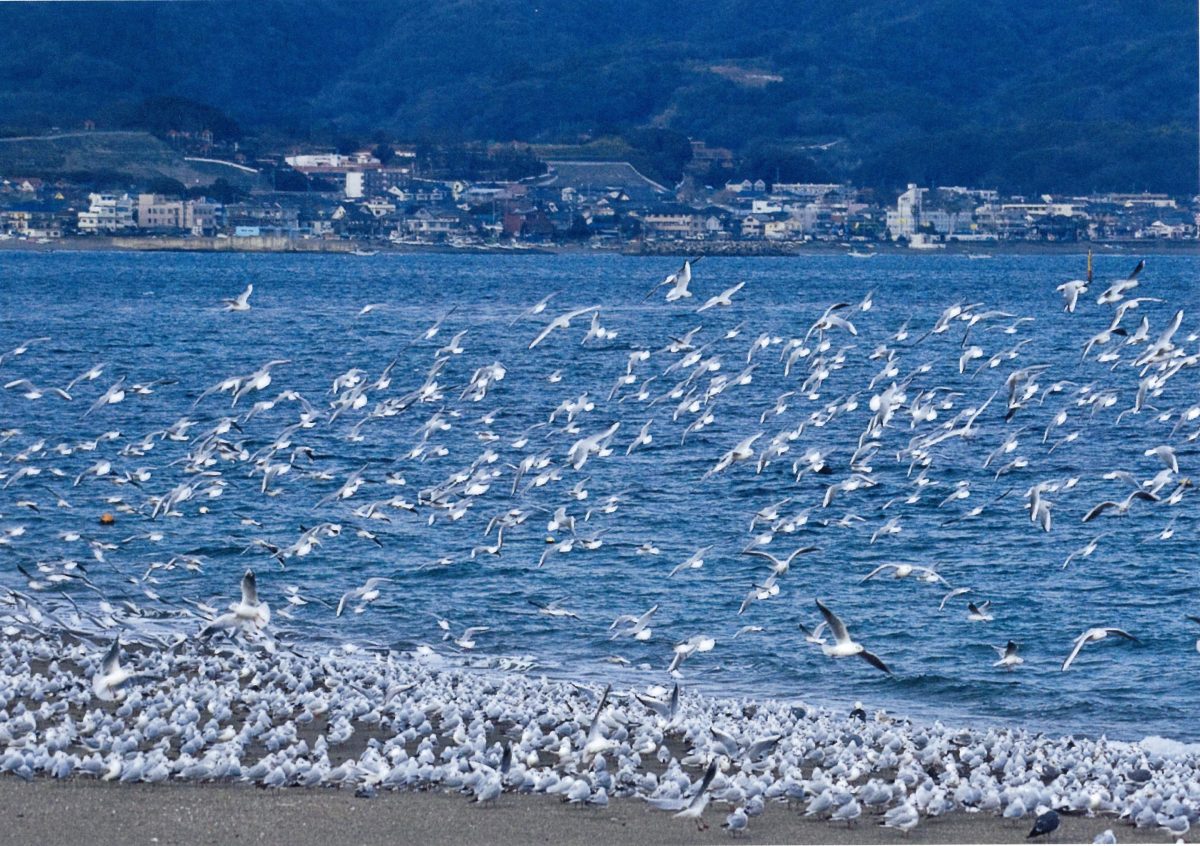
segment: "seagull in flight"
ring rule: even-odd
[[[1114,303],[1120,301],[1127,292],[1138,286],[1137,277],[1146,265],[1143,258],[1135,267],[1128,277],[1124,280],[1119,280],[1106,289],[1097,300],[1097,304],[1101,305]]]
[[[643,302],[655,293],[659,288],[671,286],[666,296],[666,302],[673,302],[686,298],[690,298],[692,295],[688,288],[692,279],[692,265],[699,262],[702,257],[696,258],[694,263],[691,259],[686,259],[679,270],[669,275],[646,295]]]
[[[742,554],[757,556],[765,559],[771,562],[773,573],[778,576],[787,573],[793,560],[800,555],[820,551],[820,547],[814,547],[810,546],[797,548],[785,558],[781,559],[767,552],[759,550],[747,550]]]
[[[822,645],[821,649],[825,655],[835,658],[855,656],[859,657],[878,669],[890,675],[892,671],[875,655],[867,651],[862,644],[852,640],[847,628],[841,619],[817,598],[816,605],[824,617],[835,640],[833,645]]]
[[[241,580],[241,602],[232,604],[229,611],[213,620],[200,634],[200,638],[207,638],[219,630],[224,629],[236,630],[240,629],[249,634],[258,632],[270,622],[271,616],[269,606],[258,598],[255,573],[248,569]]]
[[[524,310],[515,318],[510,322],[510,326],[514,325],[525,316],[535,316],[544,312],[551,299],[561,292],[556,291],[547,295],[529,308]]]
[[[335,617],[340,617],[347,603],[360,600],[363,607],[378,598],[380,594],[379,585],[393,581],[391,578],[381,577],[368,578],[365,584],[347,591],[343,594],[336,608]]]
[[[1002,666],[1012,670],[1024,663],[1024,659],[1017,654],[1018,648],[1018,644],[1011,640],[1003,647],[993,647],[997,652],[1000,658],[991,666]]]
[[[557,329],[564,329],[569,328],[571,320],[590,312],[598,310],[601,306],[597,305],[578,309],[568,312],[555,318],[541,330],[541,331],[530,343],[527,349],[532,349],[537,346],[549,336],[551,332]]]
[[[132,676],[127,670],[120,666],[120,640],[119,635],[114,641],[102,660],[100,668],[92,678],[92,687],[94,695],[102,701],[114,701],[123,697],[125,692],[120,689]]]
[[[1092,508],[1083,518],[1082,522],[1089,522],[1112,508],[1112,516],[1123,516],[1127,514],[1134,500],[1146,500],[1156,502],[1161,499],[1151,492],[1139,489],[1133,492],[1120,503],[1113,501],[1103,501]]]
[[[235,298],[223,300],[225,311],[236,311],[240,312],[250,310],[249,300],[255,287],[251,283]]]
[[[485,626],[467,627],[460,637],[452,641],[461,649],[466,650],[470,650],[474,648],[476,644],[475,638],[480,634],[489,631],[490,627]]]
[[[1064,662],[1061,669],[1065,672],[1075,660],[1081,650],[1086,644],[1101,641],[1112,635],[1138,643],[1141,643],[1137,638],[1120,629],[1112,627],[1089,628],[1075,639],[1072,651]]]
[[[968,602],[968,609],[967,620],[973,622],[990,622],[994,620],[994,615],[990,612],[991,601],[987,600],[977,605],[973,602]]]
[[[745,282],[743,281],[713,297],[709,299],[697,309],[697,313],[701,313],[711,308],[719,306],[724,307],[728,307],[732,305],[732,297],[744,287]]]
[[[931,568],[904,563],[900,564],[888,563],[878,566],[859,583],[865,583],[888,569],[892,570],[893,579],[902,579],[914,573],[920,574],[919,578],[924,581],[945,583],[944,578]]]
[[[725,453],[717,463],[702,477],[702,481],[706,481],[713,476],[720,473],[735,463],[751,459],[754,454],[753,445],[764,433],[759,432],[741,441],[732,449]]]
[[[628,627],[615,632],[610,639],[616,639],[623,636],[631,636],[640,641],[645,641],[650,639],[653,630],[649,627],[650,620],[659,609],[659,605],[655,604],[647,611],[639,616],[625,614],[617,617],[609,627],[610,631],[621,625],[628,625]]]
[[[565,608],[561,607],[560,600],[555,600],[548,603],[542,603],[535,600],[528,600],[530,604],[538,609],[536,613],[555,618],[561,618],[580,619],[578,614]]]
[[[1087,292],[1087,281],[1075,279],[1069,281],[1057,286],[1056,290],[1063,294],[1064,306],[1064,310],[1069,313],[1074,313],[1080,295]]]
[[[1069,566],[1071,562],[1077,558],[1086,558],[1091,556],[1096,550],[1100,540],[1112,532],[1105,532],[1093,538],[1086,544],[1082,547],[1070,553],[1064,561],[1062,568],[1065,569]]]
[[[1186,618],[1190,621],[1195,623],[1200,624],[1200,617],[1192,615],[1187,615]],[[1197,639],[1195,646],[1197,652],[1200,652],[1200,639]]]
[[[428,341],[433,339],[439,332],[444,322],[456,311],[458,306],[456,304],[434,322],[429,328],[425,330],[421,336],[422,339]]]

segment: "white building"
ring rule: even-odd
[[[982,202],[996,202],[999,198],[999,192],[995,189],[980,189],[961,186],[937,186],[937,191],[949,195],[973,199]]]
[[[194,235],[202,236],[215,230],[220,207],[216,204],[202,199],[179,200],[152,194],[139,194],[136,208],[136,219],[138,228],[149,229],[184,230]]]
[[[1084,211],[1074,203],[1068,202],[1056,202],[1045,196],[1042,203],[1009,203],[1001,204],[1001,211],[1022,214],[1030,218],[1053,216],[1062,217],[1085,216]]]
[[[302,154],[285,157],[284,161],[294,169],[303,172],[330,172],[357,166],[379,167],[381,163],[370,151],[360,151],[349,155],[334,153]]]
[[[135,228],[134,203],[128,194],[118,195],[113,194],[91,193],[89,197],[89,209],[78,213],[78,227],[81,232],[114,232]]]
[[[843,187],[839,184],[829,183],[774,183],[771,187],[772,194],[781,194],[807,201],[817,201],[832,193],[839,191]]]
[[[770,198],[764,199],[752,199],[750,214],[775,214],[784,210],[782,205],[778,200]]]
[[[906,191],[898,197],[896,209],[888,211],[886,224],[890,236],[893,240],[903,237],[910,239],[917,230],[921,222],[922,202],[923,195],[926,189],[918,188],[915,184],[909,183]]]
[[[724,230],[720,219],[713,215],[706,215],[702,213],[671,212],[667,213],[649,213],[642,216],[641,221],[648,233],[667,235],[690,240],[697,240],[718,237]]]

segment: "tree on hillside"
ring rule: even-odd
[[[184,197],[187,193],[187,189],[183,183],[173,178],[160,176],[150,179],[144,186],[145,192],[173,198]]]
[[[219,178],[207,186],[197,186],[186,190],[186,196],[190,198],[197,198],[204,197],[226,205],[237,202],[249,195],[245,192],[233,185],[223,178]]]
[[[684,169],[693,157],[690,141],[687,136],[671,130],[655,128],[644,128],[625,131],[623,138],[633,150],[630,161],[643,174],[658,181],[673,185],[681,179]]]
[[[385,166],[391,163],[396,158],[396,152],[388,143],[379,143],[372,149],[372,155],[380,161]]]
[[[214,141],[223,142],[238,141],[242,136],[242,130],[238,123],[217,108],[184,97],[153,97],[119,108],[114,118],[117,127],[128,129],[142,129],[163,138],[173,131],[196,134],[207,131],[212,133]]]

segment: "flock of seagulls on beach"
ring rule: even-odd
[[[720,313],[754,294],[744,281],[703,278],[689,259],[632,306],[688,317],[689,328],[633,345],[616,306],[564,304],[580,294],[569,287],[498,316],[529,372],[563,399],[533,423],[534,391],[505,393],[510,367],[498,360],[462,367],[477,325],[453,308],[414,335],[390,361],[325,375],[324,397],[287,383],[294,362],[284,357],[199,385],[181,385],[170,372],[139,379],[106,361],[60,379],[53,337],[34,337],[0,354],[0,547],[7,562],[0,576],[0,772],[129,781],[242,780],[266,787],[336,785],[373,795],[381,788],[451,788],[491,803],[506,791],[547,793],[584,806],[632,795],[702,826],[712,801],[731,808],[724,826],[736,836],[772,801],[802,806],[806,815],[851,824],[863,817],[906,832],[931,815],[975,810],[1033,822],[1032,838],[1053,833],[1060,814],[1106,815],[1182,837],[1200,816],[1195,762],[1101,739],[1056,740],[1018,730],[957,731],[874,714],[704,696],[685,687],[689,663],[787,622],[808,650],[861,673],[904,674],[864,621],[843,610],[848,591],[882,591],[910,579],[932,591],[925,614],[956,613],[964,626],[996,631],[994,673],[1021,673],[1028,660],[994,609],[1004,601],[930,561],[915,563],[895,540],[1004,513],[1033,535],[1054,535],[1064,521],[1104,527],[1060,564],[1078,568],[1116,535],[1148,531],[1163,541],[1189,527],[1195,440],[1200,437],[1199,345],[1180,308],[1154,322],[1138,308],[1163,299],[1143,277],[1145,262],[1109,284],[1081,278],[1057,286],[1079,366],[1062,373],[1040,356],[1037,320],[963,299],[867,338],[874,295],[826,304],[789,336],[721,322]],[[563,627],[588,626],[613,643],[657,649],[660,683],[628,692],[532,678],[519,660],[465,668],[504,619],[452,620],[429,608],[429,641],[405,652],[360,644],[325,652],[287,634],[296,619],[332,621],[404,606],[401,576],[362,570],[353,588],[324,593],[318,557],[388,547],[398,524],[421,533],[472,525],[471,546],[421,566],[446,571],[495,561],[533,572],[581,566],[618,548],[661,575],[664,595],[720,558],[743,562],[746,579],[728,599],[728,637],[706,620],[660,623],[661,602],[631,593],[616,619],[597,621],[581,596],[524,595],[524,609]],[[671,464],[699,493],[753,479],[764,501],[719,507],[748,513],[733,553],[703,544],[665,565],[659,539],[622,518],[673,504],[637,500],[637,479],[612,469],[651,459]],[[163,556],[178,528],[206,518],[235,496],[242,549],[218,562],[188,547]],[[1089,627],[1061,643],[1061,672],[1150,637],[1132,618]],[[581,389],[538,357],[575,347],[623,362],[607,394]],[[1122,421],[1136,431],[1128,467],[1071,467],[1069,452]],[[171,424],[131,435],[112,424],[117,410],[166,392],[182,401]],[[809,561],[836,554],[841,570],[805,598],[795,586]],[[256,306],[250,285],[213,307],[231,334]],[[68,406],[83,435],[33,436],[48,404],[59,418]],[[214,570],[229,574],[228,598],[188,596],[184,586]],[[273,516],[280,498],[307,498],[309,520],[287,530]],[[349,307],[355,334],[389,313],[386,302]],[[860,568],[856,549],[893,549],[893,560]],[[717,422],[755,410],[749,431],[728,432]],[[1102,501],[1080,501],[1081,476],[1109,491]],[[622,480],[620,490],[600,490],[600,466]],[[847,386],[842,371],[870,375]],[[505,411],[496,396],[528,407]],[[431,480],[414,491],[406,475]]]

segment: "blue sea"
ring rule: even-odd
[[[1197,491],[1187,489],[1179,503],[1135,501],[1127,514],[1081,522],[1091,506],[1134,490],[1112,470],[1146,482],[1165,468],[1147,449],[1173,445],[1181,468],[1160,496],[1200,470],[1195,420],[1180,419],[1200,398],[1196,366],[1184,366],[1135,414],[1140,347],[1119,336],[1082,359],[1083,343],[1110,324],[1115,310],[1095,297],[1146,257],[1134,296],[1154,297],[1123,316],[1130,335],[1146,316],[1152,342],[1181,307],[1185,312],[1175,345],[1196,354],[1197,257],[1101,253],[1095,283],[1070,315],[1054,287],[1084,274],[1084,255],[999,256],[980,262],[949,254],[706,259],[695,265],[691,298],[673,304],[651,291],[680,261],[601,255],[245,255],[0,252],[0,352],[46,337],[0,359],[0,380],[61,388],[97,364],[103,372],[60,396],[25,399],[23,385],[0,391],[0,586],[32,594],[49,609],[97,613],[106,600],[134,638],[140,625],[192,635],[202,626],[194,601],[223,610],[246,568],[253,568],[277,638],[302,652],[341,643],[408,651],[424,644],[452,659],[495,666],[514,658],[549,676],[666,685],[673,645],[701,635],[717,643],[680,664],[683,685],[717,694],[887,708],[899,714],[1135,739],[1151,734],[1200,741],[1198,625]],[[772,596],[737,614],[746,592],[770,574],[762,558],[741,554],[771,523],[749,527],[756,511],[782,501],[781,517],[810,508],[807,522],[759,547],[778,556],[807,545]],[[834,661],[806,642],[799,626],[819,623],[818,596],[894,671],[890,677],[855,659]],[[827,486],[848,479],[876,396],[895,383],[907,396],[870,452],[857,455],[876,485],[839,493],[822,509]],[[760,473],[753,459],[702,479],[728,449],[759,431],[755,450],[804,423],[802,432]],[[394,360],[390,384],[332,418],[335,379],[355,369],[372,384]],[[597,547],[547,555],[549,518],[561,505]],[[928,449],[928,467],[908,447],[993,396],[969,438],[949,438]],[[888,562],[933,567],[952,586],[972,589],[939,609],[946,586],[866,574]],[[783,375],[789,349],[834,302],[858,334],[834,327]],[[615,338],[582,344],[590,313],[527,349],[549,318],[589,305]],[[254,540],[285,548],[319,522],[342,527],[308,554],[277,561]],[[1090,626],[1119,626],[1140,642],[1111,639],[1087,646],[1067,673],[1059,670],[1076,636]],[[609,455],[594,455],[577,471],[566,460],[572,443],[618,423]],[[1036,394],[1006,422],[1007,376],[1035,365]],[[610,623],[658,605],[650,640],[611,639]],[[501,555],[478,554],[489,520],[514,508],[528,518],[505,532]],[[375,576],[389,578],[376,602],[333,616],[341,594]],[[1030,522],[1026,492],[1037,483],[1053,484],[1051,532]],[[221,381],[253,373],[273,359],[272,383],[233,402]],[[541,452],[561,477],[533,487],[534,469],[513,488],[515,464]],[[185,460],[221,418],[235,419],[203,469]],[[174,516],[152,517],[154,500],[191,481],[197,489]],[[922,338],[955,303],[989,317]],[[476,402],[466,389],[477,369],[500,362],[505,374]],[[687,354],[664,349],[698,326],[691,340],[706,368],[670,368]],[[812,448],[824,453],[831,473],[795,475],[791,464]],[[1011,672],[992,666],[1006,641],[1018,642],[1025,664]],[[914,423],[908,407],[933,388],[938,418]],[[485,626],[468,652],[443,639],[442,619],[457,638],[466,627]],[[354,513],[366,504],[398,497],[416,510],[380,505],[388,522]],[[731,307],[695,312],[706,299],[742,281]],[[359,470],[364,482],[348,499],[319,504]],[[968,621],[966,601],[990,601],[991,622]],[[263,491],[262,458],[291,465]],[[126,398],[86,412],[122,376]],[[493,470],[485,491],[468,497],[461,482]],[[464,330],[459,346],[431,378],[438,351]],[[221,310],[251,282],[250,311]],[[653,443],[625,452],[642,425],[651,418]],[[579,619],[542,615],[535,604],[557,601]],[[1063,567],[1064,558],[1100,535],[1095,553]],[[667,574],[703,546],[703,567]],[[570,427],[559,406],[587,394]],[[160,434],[182,418],[195,422],[176,439]],[[940,505],[964,481],[971,496]],[[521,313],[557,291],[543,314]],[[712,422],[684,436],[684,429],[711,411]],[[960,356],[973,345],[981,350],[959,373]],[[456,512],[426,503],[435,489]],[[901,531],[870,537],[893,517]],[[79,574],[88,576],[42,585],[51,574]],[[110,470],[75,479],[104,459]],[[1017,445],[982,465],[1011,436]],[[312,426],[296,426],[307,402]],[[289,605],[287,587],[310,603]],[[141,468],[149,478],[118,483]],[[980,517],[953,520],[982,504]]]

